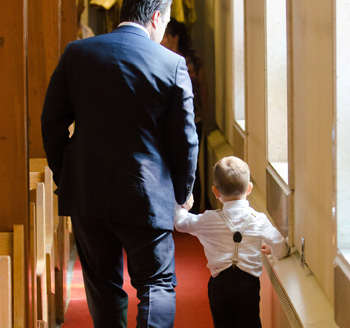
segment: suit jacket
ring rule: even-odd
[[[192,87],[184,59],[148,38],[145,32],[135,26],[121,26],[111,33],[69,43],[50,80],[41,117],[43,142],[49,165],[53,172],[55,182],[58,187],[59,215],[70,215],[95,216],[97,220],[113,221],[164,229],[173,229],[175,200],[180,204],[184,203],[191,193],[194,181],[198,150],[198,141],[194,121]],[[70,140],[68,132],[68,127],[75,120],[75,132]]]

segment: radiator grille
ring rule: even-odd
[[[266,257],[267,256],[262,256],[262,260],[268,276],[269,276],[270,280],[285,313],[292,328],[302,328],[303,326],[300,321],[295,311],[286,295],[269,262]]]

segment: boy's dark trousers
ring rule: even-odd
[[[208,291],[209,301],[215,328],[261,328],[260,315],[259,317],[260,287],[260,282],[259,278],[253,276],[241,270],[237,267],[231,267],[221,272],[216,278],[211,277],[208,284]]]

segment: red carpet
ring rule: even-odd
[[[176,272],[178,283],[176,290],[176,307],[175,328],[211,328],[213,327],[207,294],[207,285],[210,275],[209,271],[206,267],[206,260],[202,246],[196,238],[190,235],[175,232],[174,236],[176,248],[175,256],[176,262]],[[61,328],[93,328],[92,321],[87,306],[80,263],[78,259],[75,264],[71,288],[71,293],[69,305],[65,317],[65,322]],[[130,284],[130,279],[125,268],[124,270],[125,276],[124,288],[129,296],[128,323],[128,327],[136,327],[137,302],[136,291]]]

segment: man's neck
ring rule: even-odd
[[[134,26],[141,29],[141,30],[145,31],[149,38],[150,38],[150,25],[149,23],[146,27],[138,23],[129,21],[125,21],[121,23],[117,26],[124,26],[128,25],[130,26]]]

